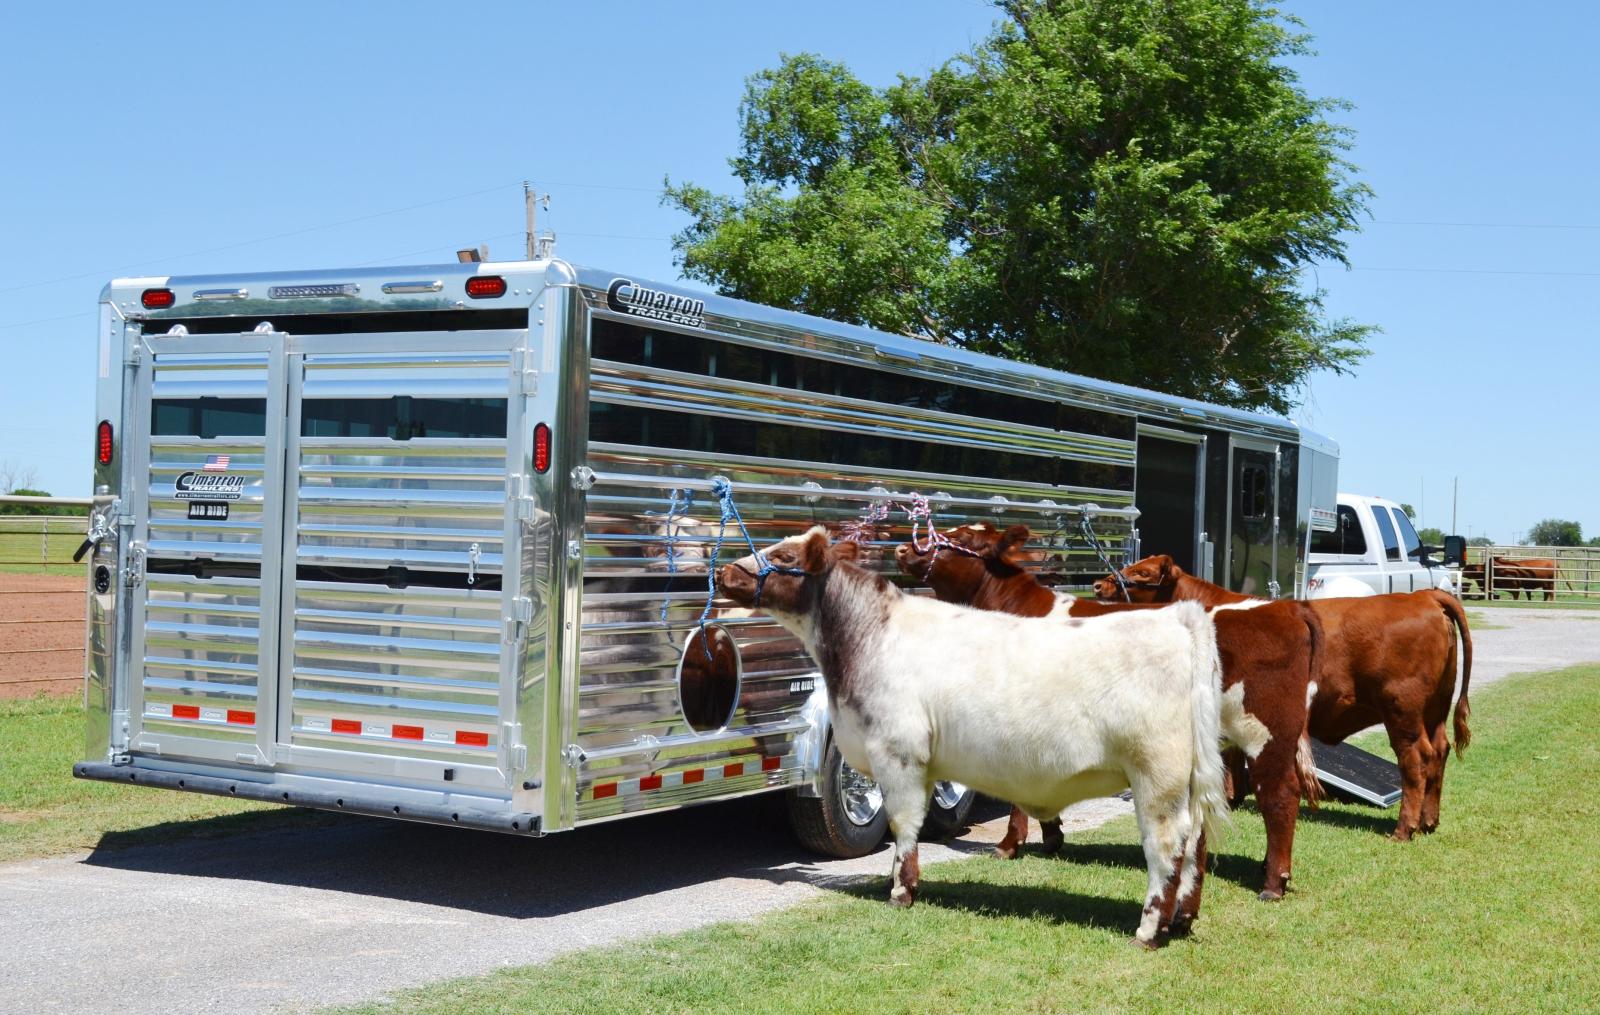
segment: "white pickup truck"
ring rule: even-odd
[[[1456,594],[1454,573],[1422,552],[1420,537],[1399,504],[1385,499],[1345,493],[1337,494],[1337,519],[1333,531],[1313,531],[1307,558],[1306,596],[1311,599],[1362,596],[1436,588]]]

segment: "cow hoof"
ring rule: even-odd
[[[895,908],[906,909],[911,908],[915,900],[914,893],[907,891],[897,895],[892,892],[887,901],[890,906]]]
[[[1258,896],[1258,901],[1267,902],[1280,901],[1285,893],[1281,890],[1276,890],[1264,889]]]
[[[1056,855],[1060,853],[1064,846],[1064,838],[1059,839],[1045,840],[1042,844],[1042,852],[1046,855]]]
[[[1389,838],[1393,841],[1402,843],[1411,841],[1413,834],[1412,830],[1402,829],[1396,829]]]
[[[997,845],[993,852],[994,856],[1000,859],[1009,860],[1020,858],[1020,850],[1014,847],[1009,847]]]
[[[1149,940],[1145,940],[1136,936],[1132,940],[1133,945],[1144,951],[1153,952],[1158,950],[1163,946],[1164,942],[1160,937],[1156,937]]]
[[[1175,917],[1170,927],[1166,928],[1166,934],[1172,938],[1188,938],[1193,931],[1193,916],[1187,916],[1183,917]]]

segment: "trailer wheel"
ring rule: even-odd
[[[802,845],[817,853],[843,859],[856,858],[873,852],[886,837],[888,822],[881,791],[872,780],[850,768],[835,744],[830,741],[822,768],[820,797],[808,797],[793,793],[788,794],[788,810],[791,827]]]
[[[921,838],[935,840],[950,838],[965,829],[976,798],[976,792],[960,783],[943,781],[935,783],[929,808],[921,833]]]

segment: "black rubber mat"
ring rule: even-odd
[[[1391,761],[1347,744],[1329,745],[1314,739],[1312,745],[1315,765],[1320,779],[1328,789],[1382,807],[1392,806],[1401,798],[1401,780],[1399,767]]]

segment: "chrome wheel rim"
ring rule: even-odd
[[[967,792],[967,787],[960,783],[951,781],[939,781],[934,784],[933,793],[934,804],[944,810],[952,810],[958,805],[961,799]]]
[[[874,781],[853,769],[848,763],[841,760],[840,798],[846,818],[854,825],[859,827],[871,824],[881,811],[883,804],[883,792]]]

